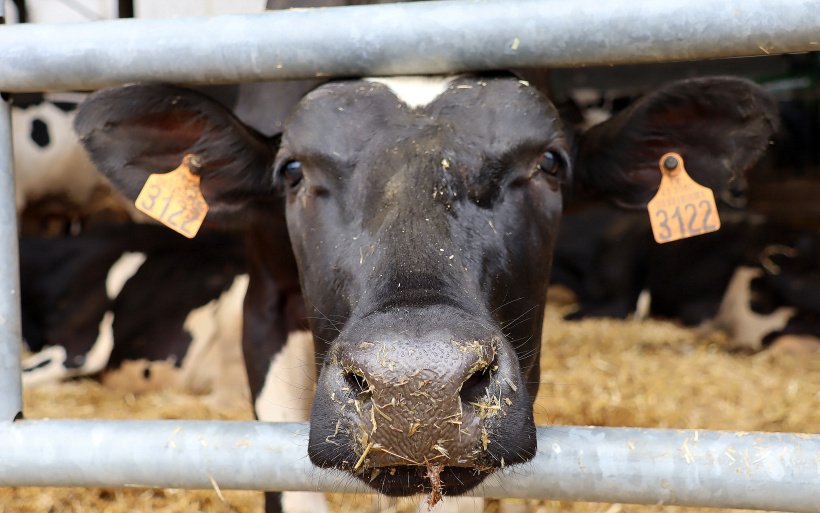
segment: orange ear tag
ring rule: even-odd
[[[720,222],[712,190],[695,182],[685,170],[682,157],[676,153],[668,153],[660,159],[660,168],[662,172],[662,180],[657,194],[647,205],[655,240],[659,243],[664,243],[716,231],[720,228]]]
[[[208,210],[208,206],[200,190],[200,177],[191,172],[190,167],[200,167],[199,160],[195,155],[190,154],[185,156],[180,166],[173,171],[163,174],[151,174],[147,180],[135,203],[136,208],[188,238],[193,238],[201,227]]]

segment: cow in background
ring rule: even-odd
[[[27,93],[12,95],[12,117],[16,199],[20,231],[22,236],[49,236],[80,233],[84,225],[101,223],[124,222],[142,218],[135,208],[111,189],[106,178],[99,173],[81,148],[71,127],[76,105],[87,95],[76,93]]]
[[[135,220],[145,222],[146,218],[118,194],[111,190],[106,179],[99,173],[81,148],[71,127],[77,105],[88,95],[84,92],[48,92],[44,93],[11,93],[11,107],[16,194],[20,234],[25,237],[76,235],[88,226]],[[135,8],[133,0],[119,0],[110,3],[89,1],[73,2],[15,0],[6,13],[6,23],[57,23],[91,21],[103,19],[134,17]],[[209,93],[230,106],[235,102],[236,86],[213,86],[208,88]],[[147,6],[143,4],[142,9],[152,15],[156,6]]]
[[[103,384],[135,392],[165,387],[185,389],[197,393],[216,392],[215,400],[228,405],[237,397],[247,397],[247,386],[241,362],[241,307],[247,285],[245,249],[241,239],[222,233],[204,233],[192,241],[157,225],[122,224],[96,227],[73,237],[25,238],[20,241],[20,265],[23,338],[32,354],[23,361],[23,384],[29,386],[80,376],[100,374]]]
[[[79,145],[70,127],[78,103],[86,96],[81,94],[61,93],[26,93],[13,95],[12,110],[13,141],[17,207],[19,211],[23,210],[29,201],[37,200],[50,195],[64,194],[70,202],[77,204],[87,203],[95,188],[105,183],[104,177],[99,174]]]
[[[660,245],[653,240],[647,210],[630,212],[590,198],[582,193],[570,197],[556,247],[552,272],[553,292],[558,298],[563,286],[573,294],[563,300],[578,301],[578,309],[567,318],[604,317],[623,318],[653,316],[677,320],[686,325],[726,330],[737,349],[757,351],[780,339],[778,346],[798,347],[794,340],[800,338],[800,351],[817,349],[817,330],[812,319],[818,315],[811,286],[818,264],[814,259],[816,233],[804,228],[791,227],[749,210],[747,175],[755,171],[750,169],[737,174],[729,185],[716,195],[723,220],[720,232]],[[571,132],[581,133],[617,114],[640,98],[636,89],[608,91],[577,89],[558,107]],[[801,139],[784,115],[782,128],[774,137],[773,151],[768,152],[766,166],[771,167],[781,161],[797,159],[792,141]],[[789,112],[795,109],[791,96],[787,95],[778,103]],[[784,285],[786,273],[790,276],[788,285]]]
[[[731,337],[733,347],[756,352],[773,344],[786,344],[802,351],[820,350],[820,295],[817,287],[820,270],[820,235],[814,232],[785,226],[762,215],[721,207],[721,229],[716,232],[660,245],[654,242],[647,212],[625,212],[607,205],[587,206],[565,217],[556,246],[551,282],[567,287],[577,296],[578,309],[567,318],[653,316],[677,320],[685,325],[724,330]]]

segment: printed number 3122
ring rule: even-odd
[[[671,215],[664,209],[656,211],[656,216],[658,223],[658,227],[662,230],[658,232],[658,238],[664,241],[688,237],[717,230],[718,226],[710,223],[710,217],[712,217],[712,207],[710,202],[706,200],[701,200],[697,206],[691,202],[682,206],[677,206]],[[703,212],[702,219],[698,212]]]

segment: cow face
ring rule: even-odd
[[[422,489],[428,464],[444,464],[444,488],[455,492],[472,487],[488,470],[530,458],[535,450],[532,402],[538,386],[537,356],[551,254],[561,210],[560,184],[568,174],[568,150],[553,106],[528,84],[511,78],[466,78],[335,82],[321,87],[305,97],[287,122],[273,171],[286,192],[287,221],[315,336],[330,343],[312,412],[311,456],[316,464],[346,468],[375,481],[382,492],[397,493],[396,482]]]
[[[552,104],[526,84],[508,75],[424,80],[354,80],[328,83],[304,97],[285,124],[281,137],[266,138],[239,123],[229,112],[196,93],[166,86],[127,86],[97,93],[82,106],[75,125],[94,162],[125,192],[135,198],[148,173],[173,170],[188,152],[200,155],[203,192],[215,216],[252,207],[255,219],[249,232],[251,258],[263,264],[250,266],[244,342],[249,374],[254,374],[253,360],[265,360],[259,349],[281,346],[288,329],[284,260],[268,254],[292,254],[296,259],[311,327],[323,365],[312,411],[309,455],[316,464],[346,469],[385,494],[406,495],[430,490],[433,483],[441,483],[445,494],[461,494],[501,467],[529,459],[536,451],[531,403],[537,389],[541,327],[551,256],[561,208],[561,185],[569,176],[569,154],[577,155],[577,175],[586,189],[622,204],[641,205],[652,196],[661,178],[657,160],[669,150],[681,153],[694,180],[723,184],[753,162],[768,142],[775,115],[772,101],[755,85],[738,79],[705,79],[672,84],[578,138],[579,146],[569,152]],[[287,232],[280,227],[285,213]]]

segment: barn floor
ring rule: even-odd
[[[768,352],[752,355],[727,353],[725,339],[719,335],[705,335],[661,321],[632,321],[590,320],[569,323],[561,321],[561,306],[549,308],[542,361],[541,392],[535,406],[537,424],[586,425],[813,432],[820,426],[820,355],[797,355]],[[256,512],[261,506],[261,493],[223,491],[221,499],[215,491],[87,489],[0,488],[0,513],[177,512]],[[167,391],[134,396],[111,392],[88,379],[62,385],[26,390],[24,401],[27,418],[251,419],[250,408],[225,412],[212,407],[205,398]],[[493,500],[487,502],[486,513],[508,513],[593,512],[597,513],[721,511],[708,509],[610,504]],[[369,496],[332,495],[333,513],[371,512]],[[415,502],[402,502],[390,512],[402,513],[415,511]]]

